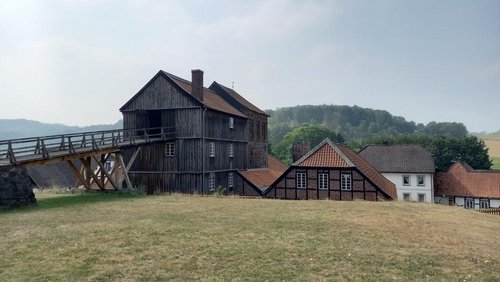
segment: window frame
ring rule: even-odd
[[[296,188],[299,189],[307,189],[307,173],[305,172],[296,172]]]
[[[319,172],[318,175],[318,189],[321,190],[328,190],[329,188],[329,173],[321,172]],[[327,177],[326,178],[326,179],[323,178]]]
[[[489,199],[480,199],[479,201],[479,205],[480,209],[489,209],[490,207]]]
[[[425,176],[423,175],[417,175],[417,186],[423,186],[427,185],[425,183]],[[420,178],[422,180],[422,184],[420,184],[420,180],[419,182]]]
[[[233,158],[234,156],[234,143],[229,143],[228,146],[228,154],[229,158]]]
[[[411,193],[403,193],[403,200],[405,201],[409,201],[407,202],[411,201]]]
[[[402,185],[405,186],[411,186],[411,176],[409,175],[402,175]],[[409,179],[408,180],[406,184],[405,183],[405,178]]]
[[[210,174],[209,177],[208,184],[208,188],[210,192],[215,191],[215,174]]]
[[[228,188],[230,188],[234,187],[234,173],[230,172],[229,174],[228,172]]]
[[[341,173],[340,180],[341,184],[340,182],[341,191],[352,191],[352,174],[348,173]],[[348,178],[348,181],[347,183],[347,179],[344,178]]]
[[[215,157],[215,142],[210,142],[209,145],[209,157],[211,158]]]
[[[465,198],[464,201],[464,208],[469,209],[475,209],[475,202],[474,198]]]
[[[425,197],[426,199],[425,195],[426,197],[425,193],[418,193],[418,197],[417,198],[418,202],[424,202],[426,201]],[[422,196],[422,201],[421,199]]]
[[[175,142],[168,142],[166,143],[165,144],[165,157],[175,157],[175,153],[176,149]]]
[[[233,117],[229,117],[228,123],[229,121],[229,127],[230,129],[234,129],[234,119]]]

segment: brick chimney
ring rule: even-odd
[[[292,154],[293,156],[293,162],[295,162],[301,158],[305,155],[310,151],[310,144],[305,142],[296,142],[294,143],[293,144]]]
[[[192,89],[191,94],[196,98],[201,101],[203,101],[203,71],[199,69],[194,69],[196,70],[192,70]]]

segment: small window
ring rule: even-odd
[[[403,200],[406,201],[410,201],[410,193],[403,193]]]
[[[489,207],[489,200],[487,199],[481,199],[480,202],[480,208],[483,209],[488,209]]]
[[[210,142],[209,145],[209,156],[211,157],[215,157],[215,144],[214,142]]]
[[[175,143],[173,142],[169,142],[165,144],[165,156],[170,157],[176,156],[175,155]]]
[[[229,173],[228,176],[228,187],[233,187],[234,185],[234,177],[233,173]]]
[[[321,189],[325,189],[325,190],[329,188],[329,180],[328,173],[319,173],[318,176],[318,188]]]
[[[351,175],[349,174],[341,174],[341,190],[352,190],[352,186]]]
[[[410,181],[410,176],[408,175],[403,175],[402,179],[403,181],[403,185],[405,186],[409,186],[411,184]]]
[[[450,196],[448,199],[448,202],[449,206],[453,206],[454,204],[454,198]]]
[[[108,172],[110,172],[112,168],[113,164],[112,165],[112,161],[106,161],[104,165],[105,170]]]
[[[296,175],[296,188],[303,189],[307,188],[306,187],[307,178],[306,173],[302,172],[298,172]]]
[[[234,118],[233,117],[229,117],[229,128],[232,129],[234,128]]]
[[[215,189],[215,174],[210,174],[209,179],[208,185],[209,187],[209,191],[214,191]]]
[[[420,186],[425,186],[425,177],[422,175],[418,175],[417,178],[417,185]]]
[[[418,197],[418,201],[421,202],[425,202],[425,194],[420,194],[419,192]]]
[[[228,154],[230,158],[234,157],[234,145],[235,144],[231,143],[229,144],[228,145]]]
[[[465,208],[468,209],[474,209],[475,207],[474,203],[474,199],[470,198],[467,198],[465,201]]]

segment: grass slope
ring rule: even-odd
[[[356,279],[379,280],[397,279],[408,280],[500,280],[500,221],[498,216],[457,208],[424,204],[390,202],[288,201],[257,199],[221,198],[176,195],[168,196],[133,197],[96,194],[39,199],[39,207],[0,214],[0,281],[19,280],[217,280],[241,279],[248,280],[335,280]]]

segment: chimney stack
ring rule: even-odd
[[[192,70],[192,89],[191,94],[196,98],[201,101],[203,101],[203,71],[199,69],[194,69],[196,70]]]
[[[301,158],[305,155],[310,151],[310,144],[306,142],[295,142],[294,144],[293,142],[293,147],[292,152],[293,162],[295,162]]]

